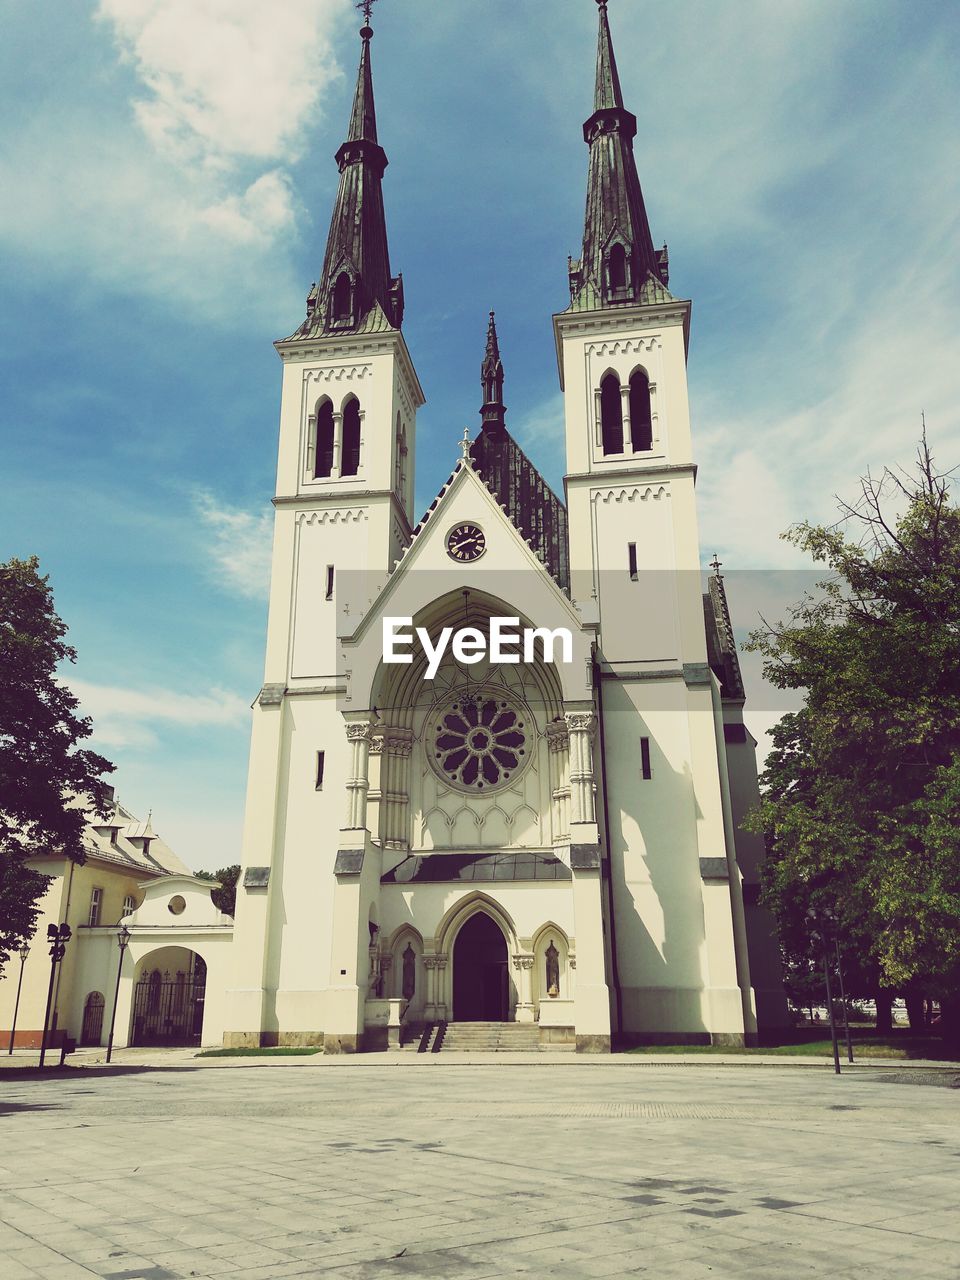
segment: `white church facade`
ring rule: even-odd
[[[363,29],[360,69],[323,268],[298,331],[277,344],[283,370],[274,549],[264,684],[254,707],[241,877],[221,1027],[225,1045],[319,1044],[329,1053],[379,1048],[415,1037],[451,1043],[467,1023],[523,1028],[525,1040],[605,1052],[617,1041],[748,1043],[786,1019],[775,938],[757,896],[763,844],[738,826],[757,793],[754,743],[742,724],[744,694],[721,576],[701,577],[686,373],[690,304],[669,293],[666,251],[653,248],[633,151],[636,119],[624,106],[605,3],[601,3],[595,110],[583,128],[590,155],[583,257],[569,266],[570,306],[553,320],[565,412],[565,502],[558,499],[506,429],[500,351],[492,315],[483,364],[482,426],[419,524],[412,509],[421,387],[403,335],[403,281],[391,274],[381,184],[387,160],[376,135],[369,18]],[[498,628],[553,633],[552,655],[539,634],[526,657],[520,644],[491,659],[489,641]],[[411,661],[387,661],[385,638],[403,628],[426,639],[396,645]]]

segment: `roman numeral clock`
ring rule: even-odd
[[[485,535],[478,525],[470,523],[463,523],[450,530],[446,539],[446,549],[449,556],[456,561],[467,563],[478,560],[484,553],[486,549]]]

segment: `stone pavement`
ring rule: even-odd
[[[259,1059],[257,1069],[199,1070],[187,1061],[158,1070],[133,1064],[31,1078],[0,1076],[0,1276],[5,1280],[96,1277],[127,1280],[222,1276],[240,1280],[329,1275],[344,1280],[379,1278],[590,1277],[642,1275],[655,1280],[804,1277],[937,1280],[960,1277],[960,1092],[946,1087],[918,1087],[950,1075],[903,1071],[833,1073],[794,1068],[637,1066],[635,1061],[473,1064],[413,1057],[401,1064],[300,1058],[300,1071]]]

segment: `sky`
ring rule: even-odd
[[[273,341],[294,331],[321,263],[359,55],[358,16],[349,0],[0,0],[0,252],[4,265],[0,312],[0,559],[38,554],[79,657],[65,676],[96,723],[93,743],[118,766],[113,780],[126,807],[145,815],[191,867],[214,869],[239,860],[251,704],[261,685],[280,377]],[[694,299],[689,369],[703,558],[723,560],[741,636],[755,626],[757,605],[796,598],[808,564],[778,536],[794,521],[833,519],[836,493],[853,498],[861,473],[911,462],[923,415],[940,465],[960,464],[960,289],[959,9],[936,0],[678,0],[670,5],[610,0],[611,22],[627,105],[638,116],[637,160],[655,242],[669,242],[672,293]],[[476,429],[486,312],[495,307],[506,374],[507,425],[550,481],[561,489],[563,422],[550,315],[567,307],[566,256],[580,256],[587,155],[580,126],[591,112],[597,17],[593,0],[384,0],[376,5],[372,48],[392,267],[405,276],[405,335],[429,402],[418,417],[417,512],[427,506],[453,466],[464,424]],[[747,659],[754,731],[762,734],[779,712]]]

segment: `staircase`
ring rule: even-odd
[[[446,1025],[442,1046],[443,1052],[539,1052],[540,1048],[538,1026],[530,1023],[474,1022],[451,1022]]]

